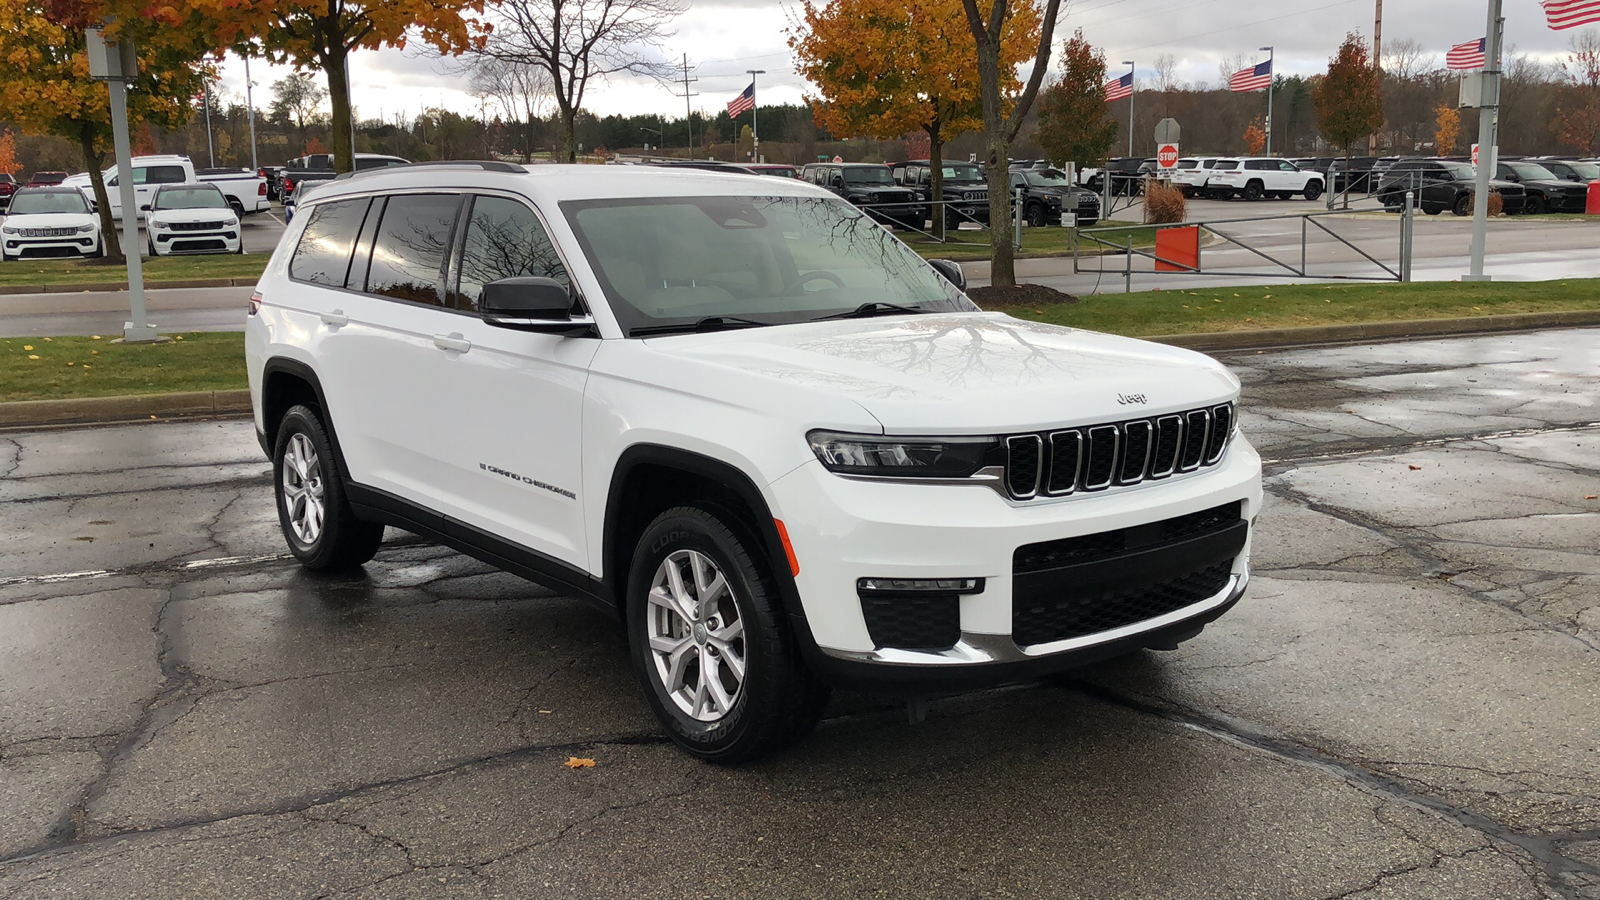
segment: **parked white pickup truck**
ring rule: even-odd
[[[248,170],[219,174],[197,175],[191,159],[178,155],[136,156],[131,160],[137,203],[142,208],[148,205],[155,191],[164,184],[209,183],[218,186],[237,215],[242,216],[270,210],[270,204],[265,177]],[[113,218],[120,221],[122,213],[116,168],[103,171]],[[85,173],[68,177],[63,184],[78,188],[92,205],[95,201],[89,175]]]

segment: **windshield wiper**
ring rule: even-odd
[[[812,321],[820,321],[836,319],[865,318],[883,314],[904,313],[920,314],[926,311],[918,308],[878,301],[873,301],[861,305],[850,311],[818,317]]]
[[[767,326],[773,324],[735,316],[708,316],[691,323],[682,323],[636,327],[629,331],[629,337],[649,335],[681,333],[697,333],[734,328],[757,327]]]

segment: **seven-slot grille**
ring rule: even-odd
[[[964,191],[961,198],[966,201],[987,201],[987,189],[984,190],[978,190]]]
[[[76,227],[47,227],[43,228],[20,228],[20,236],[25,237],[36,238],[65,237],[74,235],[78,232]]]
[[[213,231],[222,229],[223,225],[223,221],[206,221],[202,222],[185,222],[171,223],[168,227],[170,231],[187,231],[191,232],[200,231]]]
[[[1081,491],[1096,491],[1193,471],[1220,461],[1235,423],[1232,403],[1150,418],[1006,438],[1006,487],[1011,497],[1021,500],[1043,496],[1058,497]]]

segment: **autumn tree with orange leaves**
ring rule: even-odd
[[[17,161],[16,154],[15,136],[11,128],[6,128],[0,135],[0,174],[12,175],[18,171],[21,167]]]
[[[1452,154],[1460,137],[1461,126],[1459,108],[1448,104],[1442,104],[1436,108],[1436,124],[1434,133],[1435,155],[1443,157]]]
[[[1264,127],[1264,121],[1259,117],[1248,125],[1243,135],[1247,156],[1260,156],[1264,151],[1267,136]]]
[[[85,30],[114,18],[117,24],[107,29],[107,37],[133,40],[138,51],[139,73],[127,92],[130,122],[175,127],[187,121],[192,112],[190,100],[200,88],[201,61],[207,49],[193,28],[165,28],[143,13],[145,5],[121,0],[0,0],[0,120],[12,122],[26,133],[56,135],[78,142],[99,208],[106,255],[115,261],[122,255],[101,170],[112,142],[108,84],[89,80]],[[175,17],[171,21],[193,25]]]
[[[1349,173],[1352,147],[1359,140],[1377,131],[1384,122],[1381,72],[1373,60],[1369,43],[1358,34],[1350,32],[1330,62],[1327,74],[1313,87],[1312,96],[1322,134],[1331,143],[1344,150],[1345,171]],[[1348,182],[1344,194],[1344,205],[1348,208]]]
[[[412,35],[444,53],[455,53],[481,44],[486,29],[466,13],[482,14],[484,0],[376,0],[364,3],[353,0],[174,0],[178,14],[192,14],[200,16],[217,41],[238,53],[325,73],[332,110],[332,137],[336,171],[345,172],[353,170],[353,116],[347,80],[349,54],[355,50],[405,46]]]
[[[789,44],[794,52],[797,71],[815,87],[816,94],[807,99],[818,122],[836,135],[891,139],[919,130],[928,136],[932,201],[942,198],[942,147],[947,137],[981,127],[980,88],[971,75],[978,62],[971,40],[964,35],[965,13],[960,0],[836,0],[821,6],[806,0],[800,23],[789,30]],[[1037,18],[1025,3],[1023,13],[1012,17],[1001,45],[1001,62],[1008,73],[1033,55]],[[944,234],[943,206],[933,205],[934,234]],[[1017,87],[1014,73],[1005,87],[1012,94]]]

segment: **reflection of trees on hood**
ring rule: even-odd
[[[1029,326],[989,317],[932,316],[925,318],[907,317],[878,331],[841,338],[837,335],[797,344],[797,349],[853,360],[925,378],[938,383],[965,385],[970,381],[989,382],[1037,383],[1079,377],[1078,369],[1066,351],[1036,342]]]

